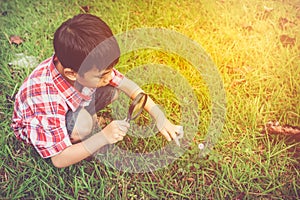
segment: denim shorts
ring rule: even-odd
[[[101,87],[96,89],[95,93],[93,95],[91,103],[88,106],[84,107],[90,114],[92,116],[99,111],[103,109],[112,102],[115,95],[118,90],[118,89],[112,86],[108,85],[108,86]],[[83,108],[79,107],[74,113],[71,109],[66,114],[66,125],[69,136],[72,132],[75,125],[76,120],[79,113],[79,111]]]

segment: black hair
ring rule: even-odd
[[[112,68],[118,61],[120,56],[120,48],[109,26],[102,20],[98,17],[90,14],[80,14],[62,23],[55,33],[53,42],[55,54],[64,68],[70,68],[81,75],[88,71],[94,66],[101,70]]]

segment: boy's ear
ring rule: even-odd
[[[72,81],[76,81],[77,72],[76,72],[70,68],[64,68],[63,71],[64,69],[64,73],[65,77]]]

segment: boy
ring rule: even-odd
[[[54,55],[41,63],[25,80],[16,97],[11,126],[17,138],[32,145],[43,158],[51,158],[53,165],[60,168],[72,165],[88,157],[107,144],[115,143],[123,139],[127,132],[130,125],[123,120],[114,120],[98,133],[88,137],[96,122],[96,113],[117,98],[119,90],[124,92],[132,99],[143,90],[113,67],[119,62],[120,50],[111,30],[106,23],[96,16],[88,14],[79,14],[63,23],[56,31],[54,35]],[[170,123],[152,100],[148,98],[145,108],[156,121],[158,128],[168,141],[177,137],[176,132],[181,128]]]

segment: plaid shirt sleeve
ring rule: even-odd
[[[70,139],[67,133],[65,126],[65,115],[64,117],[65,109],[56,102],[47,101],[43,96],[35,96],[28,99],[24,102],[20,97],[16,102],[15,108],[19,108],[20,110],[15,109],[14,111],[12,127],[17,138],[23,140],[28,143],[32,145],[37,151],[41,157],[46,158],[51,157],[59,153],[66,148],[71,145]],[[22,117],[17,117],[21,113]],[[20,105],[20,101],[22,102]]]

